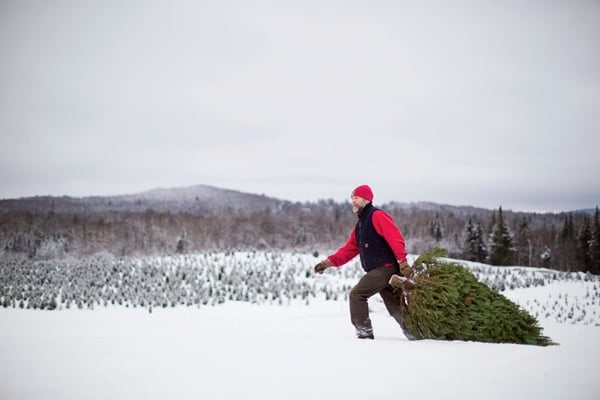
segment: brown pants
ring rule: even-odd
[[[350,292],[349,298],[351,322],[355,326],[357,336],[361,337],[374,335],[371,321],[369,316],[368,299],[376,293],[380,294],[387,310],[394,319],[403,327],[399,299],[388,282],[392,275],[399,273],[399,269],[397,265],[394,267],[378,267],[366,273],[353,288]]]

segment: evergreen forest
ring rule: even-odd
[[[13,200],[0,200],[0,258],[4,260],[33,260],[76,259],[105,254],[112,257],[190,254],[206,251],[248,250],[281,250],[326,252],[334,250],[345,242],[356,221],[349,204],[328,200],[306,203],[291,202],[250,194],[203,186],[198,186],[183,192],[156,193],[100,198],[39,197]],[[556,213],[531,213],[497,209],[493,210],[426,203],[392,203],[377,205],[391,214],[404,235],[409,253],[418,254],[435,246],[442,246],[448,250],[450,257],[498,265],[513,265],[543,267],[564,271],[579,271],[600,274],[600,217],[598,209]]]

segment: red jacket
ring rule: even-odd
[[[405,246],[405,241],[401,232],[394,222],[392,217],[387,213],[381,210],[377,210],[372,215],[372,222],[376,232],[384,238],[394,253],[398,262],[405,262],[407,253]],[[359,254],[359,249],[356,237],[356,226],[352,231],[346,243],[333,254],[327,257],[332,265],[336,267],[341,266],[348,262]]]

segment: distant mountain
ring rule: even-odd
[[[137,193],[111,196],[91,196],[81,197],[59,196],[37,196],[13,199],[0,199],[0,213],[16,212],[23,211],[42,214],[50,212],[72,214],[115,212],[128,212],[137,213],[149,211],[198,214],[223,210],[227,210],[235,212],[254,212],[268,209],[275,211],[292,202],[271,197],[200,184],[188,187],[158,188]],[[475,216],[487,218],[493,210],[470,206],[459,206],[427,202],[416,202],[410,203],[390,202],[379,206],[385,209],[417,210],[443,214],[451,213],[460,216]],[[594,215],[595,209],[568,211],[573,213]],[[532,214],[515,211],[504,210],[508,214]]]
[[[390,209],[419,210],[442,214],[447,213],[453,213],[462,216],[474,216],[489,215],[494,210],[471,206],[459,206],[420,201],[421,202],[404,203],[394,202],[386,203],[381,208]]]
[[[196,185],[190,187],[168,188],[159,188],[138,193],[114,196],[71,197],[67,196],[37,196],[24,198],[0,200],[0,213],[23,211],[38,213],[54,212],[59,213],[78,213],[123,212],[144,212],[150,210],[160,212],[170,212],[175,213],[184,212],[195,214],[225,209],[233,211],[258,211],[267,208],[275,209],[288,202],[260,195],[252,194],[205,185]]]

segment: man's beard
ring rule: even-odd
[[[363,206],[354,206],[353,204],[352,209],[352,210],[357,217],[360,217],[364,208]]]

